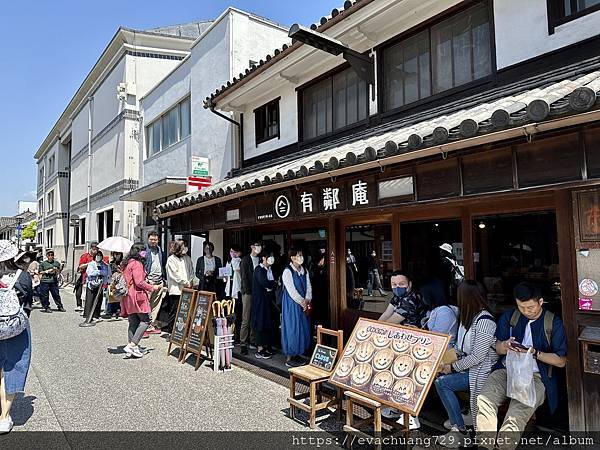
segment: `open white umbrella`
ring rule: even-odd
[[[119,252],[124,254],[129,252],[133,244],[130,240],[120,236],[114,236],[106,239],[99,243],[98,246],[101,250],[109,252]]]

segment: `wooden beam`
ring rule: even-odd
[[[574,227],[573,203],[571,191],[567,190],[556,191],[556,217],[558,236],[559,268],[560,272],[562,315],[562,319],[564,324],[568,342],[566,373],[568,392],[569,426],[570,430],[586,430],[586,424],[582,372],[578,339],[577,311],[578,291],[576,273]]]

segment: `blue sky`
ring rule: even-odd
[[[215,18],[228,6],[233,6],[271,19],[288,26],[295,22],[308,25],[343,4],[343,0],[226,0],[179,0],[173,1],[143,0],[105,0],[101,2],[66,0],[27,0],[20,2],[4,2],[0,16],[0,54],[2,58],[0,73],[0,85],[3,89],[0,105],[0,131],[4,144],[0,146],[0,215],[15,215],[17,200],[36,200],[36,170],[34,154],[119,26],[141,29]]]

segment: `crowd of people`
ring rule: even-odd
[[[273,267],[282,259],[258,240],[254,241],[245,256],[238,246],[232,246],[225,264],[214,253],[214,244],[205,240],[202,255],[193,263],[187,241],[177,239],[170,243],[168,256],[165,260],[157,231],[151,231],[146,244],[136,242],[126,254],[113,252],[108,259],[93,241],[89,250],[81,256],[78,268],[80,276],[75,286],[76,305],[88,321],[97,323],[105,318],[128,320],[128,336],[124,351],[132,358],[142,358],[147,351],[139,343],[151,335],[172,330],[182,289],[187,288],[215,292],[218,298],[236,298],[237,338],[243,354],[247,355],[249,347],[255,349],[254,358],[269,360],[279,348],[290,368],[305,363],[303,357],[312,346],[311,318],[313,290],[302,249],[292,248],[275,276]],[[552,368],[566,365],[567,344],[564,327],[560,318],[545,309],[542,294],[535,285],[524,282],[514,288],[515,307],[496,318],[491,312],[483,284],[473,280],[456,280],[456,305],[449,304],[444,288],[437,279],[426,280],[416,289],[408,274],[397,270],[390,278],[391,299],[379,321],[410,326],[450,335],[449,345],[434,386],[449,418],[445,425],[449,431],[444,445],[458,447],[470,433],[497,432],[499,406],[509,400],[508,410],[499,433],[521,433],[538,407],[547,399],[550,411],[555,411],[558,403],[558,384]],[[51,294],[58,311],[65,311],[57,284],[60,267],[50,249],[40,264],[7,241],[0,241],[0,275],[4,277],[0,288],[14,288],[24,311],[30,315],[35,291],[40,298],[43,312],[51,312],[49,300]],[[11,429],[10,406],[15,393],[23,390],[31,355],[29,329],[18,335],[0,341],[1,399],[0,432]],[[537,404],[529,406],[507,397],[507,372],[504,359],[509,352],[523,353],[529,351],[535,360],[534,377]],[[374,251],[371,286],[383,292]],[[462,414],[459,392],[468,393],[469,414]],[[400,411],[387,407],[382,413],[388,417],[401,417]],[[411,427],[419,427],[418,420],[411,417]],[[101,309],[106,292],[106,308],[102,317]]]
[[[512,292],[517,306],[505,312],[496,320],[487,304],[485,287],[475,280],[464,280],[457,283],[457,305],[449,305],[443,291],[434,282],[423,284],[419,293],[414,289],[410,276],[399,271],[391,275],[392,299],[379,320],[386,322],[411,326],[450,335],[450,343],[434,385],[449,418],[444,425],[450,431],[440,443],[448,447],[457,448],[470,440],[465,439],[472,433],[493,434],[498,432],[500,437],[509,437],[501,448],[510,449],[537,409],[547,399],[550,411],[554,412],[558,405],[558,383],[552,367],[562,368],[566,365],[567,345],[564,327],[560,318],[543,307],[544,302],[540,288],[527,282],[519,283]],[[528,406],[507,396],[507,382],[506,355],[510,352],[530,352],[535,360],[533,381],[536,394],[536,405]],[[458,393],[468,393],[470,414],[463,415]],[[498,408],[509,401],[507,413],[498,431]],[[388,417],[399,417],[401,412],[387,407],[382,413]],[[482,440],[484,447],[494,448],[493,439]],[[411,428],[419,427],[418,421],[411,417]]]

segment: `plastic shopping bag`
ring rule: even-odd
[[[508,351],[506,358],[507,380],[507,396],[533,408],[536,404],[536,394],[533,379],[533,372],[534,362],[533,355],[530,351],[523,353],[512,351]]]

